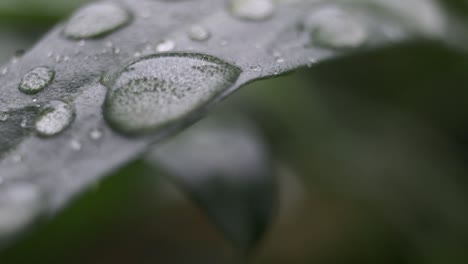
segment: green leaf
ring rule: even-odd
[[[39,216],[50,216],[62,208],[74,197],[108,173],[141,155],[151,144],[159,142],[197,121],[213,106],[244,85],[255,80],[274,76],[325,60],[382,46],[406,41],[415,38],[441,38],[447,23],[443,14],[431,1],[416,0],[400,2],[378,0],[370,1],[262,1],[262,5],[240,0],[227,5],[220,0],[170,1],[125,0],[117,2],[108,1],[95,3],[80,10],[66,24],[60,24],[23,56],[0,68],[0,143],[0,240],[6,240],[23,230]],[[30,84],[47,83],[42,75],[30,72],[37,67],[46,67],[54,72],[54,78],[35,95],[24,94],[18,88],[25,74],[31,75]],[[38,117],[42,126],[52,130],[38,129]]]

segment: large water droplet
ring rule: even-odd
[[[233,15],[242,19],[257,21],[265,20],[271,17],[274,13],[275,9],[275,5],[273,0],[231,0],[230,6],[230,10]]]
[[[55,73],[52,69],[45,67],[36,67],[25,75],[20,82],[19,89],[23,92],[27,94],[35,94],[39,92],[48,86],[52,81],[54,77]]]
[[[305,28],[310,31],[312,42],[313,44],[323,46],[341,49],[358,47],[362,45],[367,41],[368,35],[367,28],[362,21],[345,10],[334,7],[328,7],[310,14],[305,21]]]
[[[127,24],[131,19],[131,17],[128,10],[115,3],[109,2],[100,2],[85,7],[79,10],[76,14],[72,16],[65,28],[64,33],[67,37],[75,39],[84,39],[98,37],[109,33]]]
[[[204,41],[208,40],[211,36],[211,33],[205,28],[201,26],[197,25],[196,25],[189,28],[188,33],[189,38],[195,41]]]
[[[74,112],[73,107],[61,101],[50,101],[45,107],[40,114],[35,123],[35,129],[39,135],[47,137],[52,136],[58,134],[71,124],[73,120],[74,116]]]
[[[241,72],[240,68],[208,55],[185,53],[169,53],[145,57],[131,64],[120,71],[105,78],[104,84],[109,87],[105,107],[105,117],[110,124],[121,132],[128,134],[140,134],[153,131],[164,126],[168,125],[202,107],[224,90],[230,87],[237,79]]]

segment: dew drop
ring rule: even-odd
[[[310,14],[306,19],[305,23],[305,28],[310,32],[312,44],[340,49],[353,48],[359,47],[367,41],[368,33],[366,26],[356,17],[342,9],[334,7],[329,7]]]
[[[204,41],[208,40],[211,36],[211,33],[205,28],[199,25],[196,25],[189,28],[188,33],[189,38],[195,41]]]
[[[35,128],[38,134],[42,136],[48,137],[53,136],[61,132],[70,125],[73,120],[74,116],[74,112],[73,108],[69,105],[61,101],[56,100],[48,103],[44,108],[37,119],[35,123]]]
[[[247,20],[256,21],[260,21],[265,20],[269,18],[274,14],[275,10],[275,4],[273,0],[231,0],[230,6],[230,10],[233,15],[239,18]]]
[[[90,131],[89,136],[91,139],[96,141],[102,138],[103,134],[99,129],[94,129]]]
[[[254,65],[250,67],[251,70],[255,72],[259,72],[263,71],[263,69],[261,65]]]
[[[75,139],[74,139],[70,141],[70,148],[74,151],[80,151],[82,148],[82,143],[79,141]]]
[[[174,41],[167,39],[162,41],[156,46],[156,51],[159,52],[166,52],[174,50],[174,49],[176,45]]]
[[[8,121],[9,117],[9,114],[6,112],[0,112],[0,122],[3,122]]]
[[[130,134],[141,134],[150,132],[169,125],[178,120],[201,108],[212,100],[221,92],[232,86],[242,72],[239,68],[212,56],[200,54],[186,53],[169,53],[148,56],[136,61],[114,74],[107,76],[104,80],[104,84],[109,88],[104,109],[105,118],[114,128],[123,133]]]
[[[64,30],[64,34],[68,37],[74,39],[85,39],[98,37],[107,34],[120,28],[130,22],[131,18],[129,11],[116,3],[108,2],[102,2],[89,5],[81,9],[71,17]]]
[[[45,88],[52,82],[55,75],[55,72],[51,69],[47,67],[36,67],[25,75],[22,79],[19,86],[19,90],[27,94],[36,94],[41,91]]]

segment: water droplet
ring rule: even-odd
[[[70,148],[74,151],[80,151],[82,149],[82,145],[81,142],[75,139],[74,139],[70,141]]]
[[[27,128],[28,126],[28,119],[24,118],[23,118],[20,124],[21,127],[23,128]]]
[[[9,118],[9,114],[6,112],[0,112],[0,122],[4,122],[8,120]]]
[[[91,130],[89,135],[92,140],[98,140],[102,138],[103,134],[99,129],[95,129]]]
[[[311,34],[312,43],[317,45],[341,49],[346,48],[355,48],[361,46],[367,41],[368,33],[366,26],[356,17],[342,9],[329,7],[315,12],[308,16],[305,22],[305,27]]]
[[[53,80],[55,73],[53,70],[46,67],[36,67],[25,75],[22,79],[19,88],[23,93],[30,94],[35,94],[39,92],[48,86]]]
[[[185,117],[203,106],[232,85],[237,79],[241,72],[239,68],[212,56],[200,54],[184,53],[168,53],[148,56],[136,61],[114,74],[107,76],[104,80],[104,84],[109,88],[104,109],[105,118],[113,127],[126,134],[140,134],[154,131],[162,127],[170,125],[177,120]]]
[[[36,185],[24,183],[15,183],[0,191],[0,237],[17,231],[25,225],[31,222],[38,213],[41,206],[41,200],[42,194],[40,190]]]
[[[156,47],[156,51],[159,52],[165,52],[172,51],[175,47],[176,45],[174,41],[167,39],[159,43]]]
[[[230,10],[233,15],[242,19],[248,20],[257,21],[265,20],[269,18],[274,14],[275,10],[275,4],[273,0],[231,0],[230,6]]]
[[[109,33],[127,24],[131,19],[131,17],[128,10],[117,4],[112,2],[102,2],[89,5],[81,9],[73,15],[64,29],[64,33],[67,37],[75,39],[84,39],[98,37]]]
[[[194,25],[196,26],[193,26],[189,29],[188,34],[189,38],[195,41],[204,41],[208,40],[211,36],[211,33],[205,28],[199,25]]]
[[[73,108],[69,105],[61,101],[52,101],[47,104],[42,111],[39,116],[35,123],[35,128],[38,134],[46,137],[53,136],[61,132],[70,125],[74,117],[74,112]]]
[[[0,73],[2,74],[0,75],[6,75],[8,73],[8,69],[6,66],[5,69],[4,67]]]
[[[263,69],[261,65],[254,65],[250,67],[251,70],[255,72],[259,72],[263,71]]]

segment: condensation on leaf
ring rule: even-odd
[[[239,68],[212,56],[192,53],[168,53],[145,57],[132,63],[115,74],[111,74],[105,78],[104,83],[109,88],[105,104],[104,113],[108,122],[119,131],[128,134],[139,134],[156,130],[186,116],[200,108],[235,83],[241,72]]]
[[[42,136],[47,137],[53,136],[58,134],[61,132],[71,124],[74,118],[74,112],[73,107],[66,103],[61,101],[56,100],[48,103],[40,114],[35,123],[35,128],[37,133]]]
[[[35,94],[41,91],[45,88],[52,82],[55,75],[55,71],[47,67],[36,67],[27,73],[22,79],[19,86],[19,90],[27,94]]]
[[[131,19],[131,16],[128,10],[116,3],[108,2],[103,2],[99,3],[94,3],[83,8],[70,18],[64,30],[64,34],[68,37],[74,39],[85,39],[98,37],[109,33],[116,30],[129,23]]]

